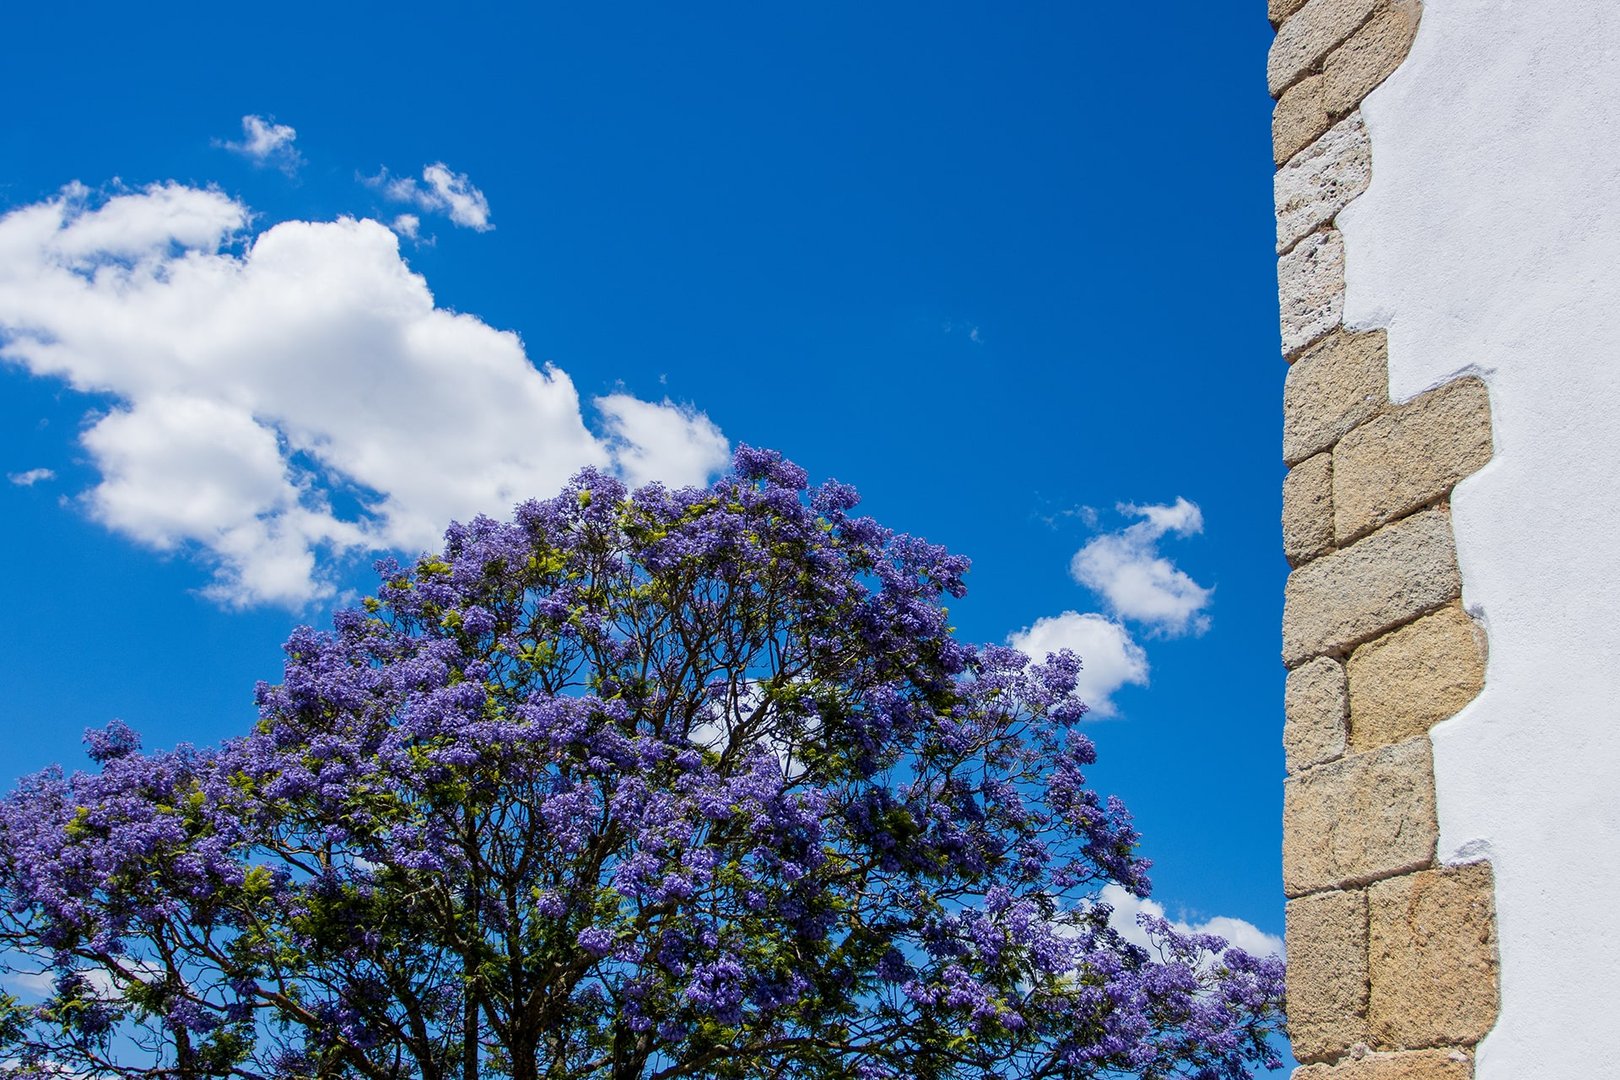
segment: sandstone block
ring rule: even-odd
[[[1341,324],[1343,311],[1345,271],[1343,237],[1337,230],[1329,230],[1306,238],[1279,260],[1279,300],[1284,355],[1292,356]]]
[[[1356,107],[1367,95],[1397,69],[1408,55],[1418,27],[1421,6],[1418,0],[1389,0],[1382,9],[1356,33],[1329,55],[1323,66],[1326,85],[1323,91],[1323,104],[1330,115],[1341,115]]]
[[[1372,1053],[1353,1056],[1334,1065],[1320,1064],[1307,1065],[1295,1070],[1291,1080],[1471,1080],[1473,1073],[1473,1058],[1461,1049],[1436,1049],[1393,1053]]]
[[[1311,349],[1290,366],[1284,388],[1283,457],[1290,466],[1330,447],[1346,433],[1377,413],[1388,402],[1387,333],[1380,330],[1365,333],[1337,332]]]
[[[1445,494],[1461,479],[1484,465],[1492,455],[1491,413],[1485,383],[1472,377],[1452,382],[1371,419],[1343,437],[1334,449],[1333,492],[1336,537],[1340,545]]]
[[[1348,661],[1348,694],[1350,706],[1350,745],[1358,751],[1402,741],[1424,733],[1435,724],[1450,717],[1475,698],[1484,686],[1486,654],[1483,632],[1456,603],[1451,605],[1357,648]]]
[[[1283,890],[1291,897],[1330,888],[1341,888],[1428,866],[1433,858],[1437,835],[1431,744],[1426,737],[1319,766],[1284,782]]]
[[[1343,667],[1336,659],[1321,657],[1291,671],[1286,681],[1284,743],[1286,769],[1292,774],[1310,766],[1339,758],[1346,751],[1348,704],[1346,675]]]
[[[1366,189],[1371,180],[1372,152],[1370,139],[1360,113],[1356,111],[1332,127],[1320,138],[1292,158],[1274,175],[1274,197],[1277,231],[1277,249],[1280,254],[1318,227],[1333,220],[1339,212]]]
[[[1288,902],[1286,912],[1288,1031],[1295,1056],[1303,1062],[1337,1056],[1367,1039],[1368,978],[1367,899],[1363,891],[1323,892]]]
[[[1290,667],[1314,656],[1339,653],[1460,597],[1460,581],[1448,509],[1436,508],[1404,518],[1353,544],[1293,570],[1284,589],[1283,662]]]
[[[1267,69],[1268,83],[1272,95],[1276,96],[1318,64],[1333,48],[1354,34],[1377,8],[1381,0],[1308,0],[1280,27],[1269,52]]]
[[[1305,78],[1288,89],[1277,102],[1273,116],[1272,126],[1275,164],[1281,166],[1301,150],[1313,142],[1331,126],[1331,120],[1323,103],[1324,77],[1318,75]]]
[[[1306,0],[1269,0],[1268,7],[1268,13],[1269,19],[1273,26],[1277,25],[1300,8]]]
[[[1489,864],[1481,863],[1417,873],[1377,883],[1369,891],[1369,1021],[1375,1046],[1407,1049],[1475,1043],[1495,1024],[1498,1005],[1498,965],[1495,930],[1493,873]]]
[[[1297,565],[1333,549],[1332,454],[1322,453],[1303,461],[1286,475],[1283,486],[1282,522],[1285,554],[1292,565]]]

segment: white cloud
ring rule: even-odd
[[[1215,934],[1225,939],[1229,944],[1257,957],[1284,955],[1284,943],[1281,938],[1264,932],[1247,921],[1225,916],[1217,916],[1196,924],[1178,920],[1169,920],[1172,927],[1181,934]],[[1113,909],[1109,920],[1110,926],[1128,941],[1146,948],[1151,948],[1151,940],[1135,920],[1140,913],[1159,918],[1167,918],[1163,905],[1151,899],[1139,899],[1118,885],[1111,884],[1104,887],[1099,898]]]
[[[35,468],[21,472],[8,474],[7,479],[16,486],[29,487],[41,482],[54,479],[56,474],[50,468]]]
[[[704,414],[665,399],[658,405],[621,393],[597,397],[593,403],[602,414],[615,465],[632,487],[656,480],[675,485],[698,484],[726,465],[730,446],[722,433]]]
[[[302,157],[293,145],[296,138],[296,131],[293,127],[256,115],[247,115],[241,118],[244,136],[241,142],[222,141],[219,145],[245,157],[259,165],[273,164],[290,174],[302,164]]]
[[[1207,631],[1210,619],[1204,614],[1214,590],[1201,586],[1158,552],[1158,541],[1169,532],[1183,537],[1201,533],[1204,524],[1198,506],[1180,497],[1172,505],[1119,505],[1120,512],[1143,519],[1120,531],[1095,537],[1077,552],[1071,562],[1071,573],[1078,582],[1099,594],[1116,616],[1146,624],[1151,631],[1165,636]]]
[[[705,416],[687,408],[614,394],[597,402],[607,420],[605,439],[587,429],[574,385],[563,370],[533,365],[516,335],[436,306],[426,281],[401,260],[398,237],[376,220],[287,221],[245,238],[249,209],[219,192],[169,183],[96,201],[82,186],[0,217],[0,358],[117,400],[109,411],[91,416],[81,438],[101,478],[82,498],[91,515],[109,528],[157,550],[201,551],[217,573],[209,593],[226,603],[300,605],[333,592],[323,554],[435,548],[448,521],[481,513],[504,514],[519,499],[548,494],[583,465],[619,466],[632,481],[698,482],[725,463],[727,441]]]
[[[1125,684],[1148,685],[1149,666],[1145,651],[1132,640],[1124,626],[1099,614],[1067,611],[1060,615],[1039,619],[1031,626],[1009,636],[1008,643],[1038,661],[1063,648],[1072,650],[1082,661],[1078,682],[1079,697],[1090,706],[1092,715],[1100,717],[1116,715],[1118,709],[1110,697]]]
[[[420,229],[420,219],[416,214],[403,213],[396,216],[389,226],[401,236],[414,241],[419,239]]]
[[[452,172],[442,161],[424,167],[421,182],[411,177],[389,178],[386,169],[370,183],[381,186],[389,199],[414,205],[425,211],[443,213],[455,224],[482,232],[491,230],[489,203],[484,193],[472,184],[467,174]]]

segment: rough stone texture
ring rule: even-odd
[[[1341,323],[1344,303],[1345,273],[1343,237],[1336,229],[1309,236],[1280,259],[1278,264],[1280,316],[1284,354],[1291,356],[1317,340]]]
[[[1348,699],[1346,674],[1342,665],[1334,659],[1323,656],[1290,672],[1286,681],[1284,743],[1287,770],[1291,774],[1313,765],[1336,759],[1344,754],[1347,744]]]
[[[1305,78],[1288,89],[1277,102],[1273,115],[1272,126],[1275,165],[1281,166],[1301,150],[1313,142],[1329,128],[1332,122],[1323,104],[1324,76],[1317,75]]]
[[[1375,417],[1343,437],[1334,450],[1333,493],[1336,539],[1341,545],[1446,494],[1457,482],[1485,464],[1492,455],[1491,413],[1486,385],[1476,378],[1459,379]]]
[[[1363,891],[1325,892],[1290,901],[1286,908],[1288,1030],[1294,1054],[1301,1062],[1336,1057],[1367,1039],[1368,977],[1367,898]]]
[[[1356,107],[1366,95],[1395,71],[1408,54],[1418,27],[1421,6],[1418,0],[1388,0],[1384,7],[1352,37],[1329,55],[1323,67],[1326,84],[1322,92],[1323,106],[1331,116],[1341,115]]]
[[[1362,646],[1353,652],[1348,664],[1348,695],[1351,717],[1350,744],[1357,752],[1397,742],[1425,733],[1433,725],[1453,715],[1477,696],[1484,684],[1486,655],[1484,633],[1456,603]]]
[[[1268,11],[1269,19],[1273,26],[1280,24],[1283,20],[1303,6],[1305,0],[1268,0]]]
[[[1363,333],[1337,332],[1300,357],[1289,370],[1284,389],[1283,457],[1290,466],[1332,446],[1343,435],[1378,412],[1388,401],[1387,334],[1382,330]]]
[[[1291,667],[1313,656],[1338,653],[1460,597],[1460,583],[1449,511],[1438,507],[1400,520],[1348,547],[1303,565],[1290,574],[1285,590],[1282,660]]]
[[[1284,782],[1283,876],[1285,893],[1291,897],[1330,888],[1342,888],[1431,865],[1437,836],[1431,744],[1426,737],[1316,767]]]
[[[1356,32],[1379,5],[1380,0],[1309,0],[1279,28],[1268,57],[1267,73],[1270,92],[1275,97],[1318,64],[1331,50]]]
[[[1359,1054],[1333,1065],[1313,1064],[1296,1069],[1291,1080],[1470,1080],[1473,1076],[1473,1058],[1461,1049],[1435,1049],[1407,1052]]]
[[[1360,113],[1356,111],[1336,124],[1324,135],[1294,157],[1274,175],[1274,191],[1278,253],[1285,251],[1309,233],[1330,221],[1368,186],[1371,178],[1372,150],[1369,136]]]
[[[1296,566],[1332,549],[1334,541],[1332,495],[1332,454],[1322,453],[1303,461],[1286,475],[1283,485],[1282,523],[1285,553],[1291,564]]]
[[[1493,873],[1488,863],[1481,863],[1417,873],[1378,883],[1369,890],[1369,1018],[1372,1038],[1377,1048],[1408,1049],[1477,1043],[1495,1023],[1498,1006],[1498,965],[1495,930]]]

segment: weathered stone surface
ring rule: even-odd
[[[1287,987],[1288,1031],[1295,1057],[1304,1062],[1339,1056],[1368,1037],[1367,897],[1363,891],[1323,892],[1288,902],[1286,909]]]
[[[1300,8],[1306,0],[1268,0],[1268,11],[1269,19],[1273,26],[1277,25]]]
[[[1394,72],[1408,55],[1418,27],[1421,6],[1418,0],[1387,0],[1383,8],[1354,35],[1330,54],[1323,66],[1326,85],[1323,91],[1323,104],[1330,115],[1342,115],[1355,108],[1367,94]]]
[[[1274,97],[1311,70],[1335,47],[1355,33],[1379,5],[1380,0],[1309,0],[1281,25],[1270,49],[1267,70],[1269,88]]]
[[[1336,542],[1345,543],[1444,495],[1460,480],[1485,464],[1492,455],[1491,413],[1485,383],[1474,377],[1452,382],[1371,419],[1343,437],[1334,449],[1333,496]]]
[[[1484,633],[1456,603],[1357,648],[1348,661],[1348,694],[1350,705],[1350,746],[1358,752],[1402,741],[1424,733],[1435,724],[1450,717],[1475,698],[1484,686],[1486,654]]]
[[[1473,1073],[1473,1058],[1461,1049],[1435,1049],[1406,1052],[1365,1054],[1353,1056],[1334,1065],[1312,1064],[1295,1069],[1291,1080],[1471,1080]]]
[[[1331,120],[1323,104],[1324,76],[1308,76],[1288,89],[1277,102],[1273,116],[1272,126],[1275,164],[1281,166],[1301,150],[1313,142],[1331,126]]]
[[[1387,333],[1381,330],[1362,333],[1343,331],[1333,334],[1299,358],[1289,370],[1284,386],[1283,459],[1291,465],[1330,447],[1349,430],[1376,414],[1388,402]]]
[[[1356,197],[1366,190],[1371,178],[1372,156],[1371,142],[1360,113],[1356,112],[1343,119],[1308,147],[1293,157],[1274,177],[1274,197],[1277,231],[1277,249],[1280,254],[1312,231],[1329,222]]]
[[[1369,1022],[1376,1048],[1414,1048],[1471,1044],[1482,1038],[1495,1023],[1498,1005],[1498,965],[1495,929],[1493,873],[1487,862],[1417,873],[1375,884],[1369,891]]]
[[[1440,507],[1404,518],[1349,546],[1299,567],[1290,574],[1284,593],[1283,662],[1291,667],[1313,656],[1338,653],[1460,597],[1460,583],[1449,511]]]
[[[1344,302],[1344,247],[1342,235],[1335,229],[1309,236],[1280,259],[1278,265],[1280,316],[1284,354],[1292,356],[1341,324]]]
[[[1284,782],[1283,890],[1291,897],[1330,888],[1341,888],[1428,866],[1432,862],[1437,836],[1431,745],[1426,737],[1316,767]]]
[[[1336,659],[1321,657],[1291,671],[1286,681],[1284,743],[1286,769],[1292,774],[1310,766],[1336,759],[1344,754],[1347,744],[1348,699],[1346,674],[1342,665]]]
[[[1284,480],[1282,518],[1285,554],[1292,565],[1298,565],[1332,549],[1334,539],[1332,496],[1332,454],[1322,453],[1303,461],[1288,473]]]

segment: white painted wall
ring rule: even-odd
[[[1363,106],[1374,146],[1371,189],[1340,217],[1348,251],[1347,323],[1389,327],[1392,393],[1402,399],[1469,371],[1490,384],[1497,455],[1485,469],[1456,489],[1454,508],[1466,605],[1488,625],[1490,652],[1485,691],[1465,712],[1435,729],[1442,859],[1455,863],[1488,856],[1495,864],[1503,991],[1499,1024],[1479,1049],[1478,1079],[1620,1077],[1620,0],[1428,0],[1409,61]]]

